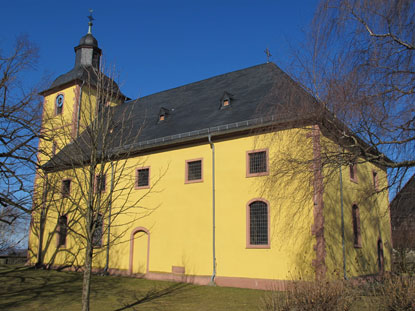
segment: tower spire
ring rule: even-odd
[[[92,28],[93,24],[92,21],[95,20],[92,15],[93,11],[92,9],[89,9],[90,15],[86,17],[89,19],[88,26],[88,34],[92,34]]]

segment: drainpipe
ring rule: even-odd
[[[215,179],[215,147],[211,139],[211,134],[208,134],[208,139],[210,146],[212,150],[212,206],[213,226],[213,272],[211,278],[210,285],[215,285],[216,269],[216,258],[215,231]]]
[[[343,275],[345,280],[347,280],[346,265],[346,259],[345,240],[345,236],[344,217],[344,213],[343,194],[343,190],[342,171],[342,167],[341,162],[340,160],[339,167],[339,171],[340,193],[341,213],[341,222],[342,240],[342,244],[343,264]],[[341,148],[340,150],[339,150],[341,153]]]
[[[111,223],[112,203],[112,196],[114,185],[114,168],[112,160],[111,162],[111,181],[108,205],[108,222],[107,239],[106,258],[106,264],[104,270],[104,274],[108,274],[109,265],[109,261],[110,241],[110,233]]]

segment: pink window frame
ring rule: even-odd
[[[264,176],[269,175],[269,152],[268,148],[264,148],[266,149],[261,149],[246,151],[246,178],[251,177]],[[266,153],[266,170],[265,172],[255,173],[250,173],[250,159],[249,155],[255,153],[263,152],[265,151]]]
[[[70,178],[66,178],[62,180],[61,185],[61,194],[62,198],[66,198],[70,196],[72,188],[72,179]],[[69,190],[67,194],[64,194],[63,187],[64,189],[64,181],[70,181],[69,186]]]
[[[204,181],[204,177],[203,170],[204,166],[203,162],[203,158],[199,158],[195,159],[187,160],[185,162],[185,184],[195,183],[199,183]],[[192,162],[196,162],[197,161],[201,161],[201,178],[196,180],[188,180],[188,163]]]
[[[54,103],[54,114],[55,116],[62,115],[63,115],[65,103],[65,95],[63,93],[59,93],[56,95],[53,105]],[[58,115],[57,111],[56,100],[58,96],[59,96],[62,95],[63,97],[63,101],[61,114],[60,112]]]
[[[55,232],[57,233],[56,242],[56,247],[59,248],[65,248],[67,247],[67,243],[68,229],[66,235],[65,239],[65,243],[63,244],[59,244],[60,238],[60,231]],[[68,219],[66,214],[64,215],[62,215],[58,217],[58,225],[59,223],[59,218],[63,216],[66,216],[66,221],[67,219],[66,225],[68,228]],[[59,228],[56,228],[60,230],[60,226]]]
[[[95,175],[94,184],[94,192],[97,193],[98,193],[98,178],[100,175],[101,174],[97,174]],[[104,186],[104,190],[101,190],[101,193],[105,193],[107,189],[107,178],[106,174],[101,175],[104,176],[105,180]]]
[[[246,248],[249,249],[270,249],[270,206],[268,201],[262,198],[254,198],[247,203],[246,208]],[[251,244],[250,241],[250,205],[254,202],[255,202],[258,201],[265,203],[267,207],[268,227],[267,225],[268,233],[267,231],[268,238],[268,243],[266,244],[261,245]]]
[[[134,185],[134,189],[138,190],[141,189],[149,189],[150,187],[151,169],[151,167],[150,166],[146,166],[144,167],[139,167],[135,169],[135,176]],[[149,170],[148,181],[148,185],[146,186],[138,186],[138,179],[139,171],[144,169],[148,169]]]
[[[349,165],[349,170],[350,180],[355,183],[358,183],[357,170],[357,163],[353,163]],[[350,173],[352,169],[353,171],[353,175],[354,175],[353,177]]]
[[[355,248],[362,248],[361,226],[360,221],[360,214],[359,207],[355,202],[352,206],[352,216],[353,236],[353,243]],[[355,227],[356,225],[356,230],[355,231]],[[355,223],[356,220],[356,224]]]

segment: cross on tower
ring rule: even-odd
[[[267,63],[269,63],[270,58],[272,55],[270,52],[270,51],[267,47],[265,51],[264,49],[264,53],[266,54],[267,58]]]
[[[88,26],[89,26],[88,29],[88,34],[91,34],[92,32],[92,25],[93,25],[92,21],[95,20],[92,15],[93,11],[92,9],[89,9],[90,15],[86,17],[89,19]]]

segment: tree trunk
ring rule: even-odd
[[[93,253],[91,241],[88,241],[87,244],[85,257],[85,261],[83,279],[82,300],[82,311],[89,311],[90,299],[90,284],[91,280],[92,260],[92,253]]]
[[[43,240],[45,223],[46,219],[45,214],[45,209],[48,191],[48,176],[49,175],[45,174],[45,178],[43,188],[41,207],[41,211],[39,229],[38,246],[37,261],[35,265],[36,268],[41,268],[43,265]]]

